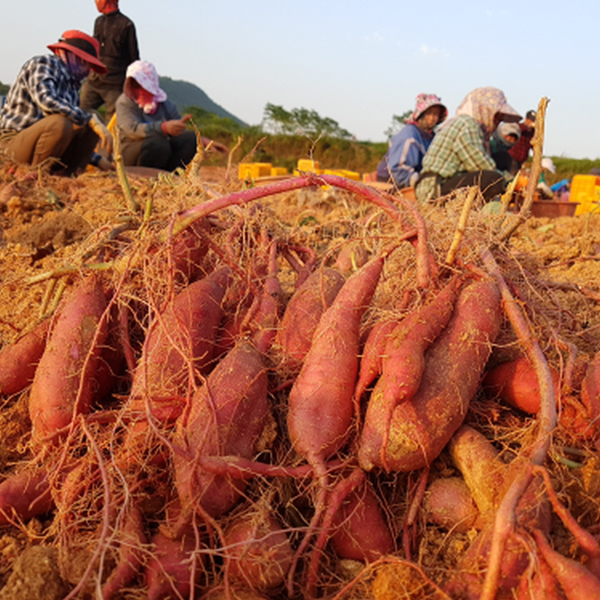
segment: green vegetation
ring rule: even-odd
[[[7,95],[10,88],[10,86],[1,82],[0,83],[0,95]]]
[[[579,174],[588,174],[592,168],[600,168],[600,159],[593,160],[587,159],[575,159],[560,157],[551,157],[556,168],[556,174],[547,173],[546,181],[551,185],[564,179],[568,179],[571,180],[574,175]]]

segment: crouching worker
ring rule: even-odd
[[[186,123],[191,116],[187,115],[182,118],[174,104],[167,99],[167,95],[159,86],[159,77],[153,64],[147,61],[139,60],[134,62],[127,68],[124,89],[116,104],[116,115],[121,155],[126,166],[141,166],[173,171],[179,167],[185,167],[194,157],[197,147],[196,134],[187,128]],[[227,152],[226,148],[220,144],[212,143],[211,147],[220,152]],[[208,145],[211,141],[203,137],[203,144]]]
[[[106,68],[98,58],[100,45],[94,38],[76,30],[64,31],[59,41],[47,47],[55,54],[34,57],[24,64],[9,91],[6,102],[0,114],[0,130],[6,142],[4,147],[7,155],[18,162],[37,166],[51,159],[50,170],[53,174],[69,176],[84,171],[100,138],[102,148],[108,153],[112,152],[112,137],[97,115],[85,112],[80,108],[78,92],[82,82],[91,70],[101,73],[106,72]]]

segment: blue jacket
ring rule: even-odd
[[[434,133],[428,133],[419,128],[416,124],[409,123],[391,138],[388,151],[377,167],[378,178],[385,179],[391,177],[399,187],[414,187],[418,181],[422,166],[422,160],[433,138]]]

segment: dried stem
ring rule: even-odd
[[[464,204],[454,237],[448,252],[446,259],[446,265],[451,266],[453,265],[456,257],[456,254],[464,237],[466,226],[472,205],[478,193],[478,188],[475,186],[470,189]]]

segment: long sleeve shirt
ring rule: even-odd
[[[407,124],[396,134],[392,137],[388,151],[378,166],[377,171],[378,177],[383,178],[391,176],[398,187],[414,187],[418,181],[422,166],[422,161],[433,138],[433,134],[429,135],[414,124]]]
[[[417,186],[416,191],[417,197],[421,202],[434,197],[436,177],[424,177],[428,174],[434,174],[443,180],[462,172],[473,172],[481,170],[496,170],[496,166],[493,160],[486,150],[484,143],[484,135],[477,121],[468,115],[460,115],[449,121],[436,135],[423,160],[422,177]]]
[[[132,99],[123,93],[117,100],[116,105],[117,124],[119,131],[121,144],[125,145],[130,142],[142,140],[154,134],[164,135],[161,128],[161,124],[165,121],[176,119],[182,119],[175,105],[169,100],[159,103],[156,112],[152,114],[145,113],[141,107]]]
[[[100,52],[99,57],[109,71],[105,74],[91,73],[89,77],[92,82],[99,82],[116,87],[121,87],[124,83],[127,66],[140,58],[136,31],[133,22],[126,16],[117,11],[97,17],[94,26],[94,36],[100,44]]]
[[[10,89],[4,106],[0,115],[0,130],[20,132],[45,117],[54,114],[62,114],[77,125],[82,126],[89,122],[91,115],[80,108],[79,103],[79,82],[73,78],[64,62],[55,55],[47,55],[32,58],[24,64]]]

